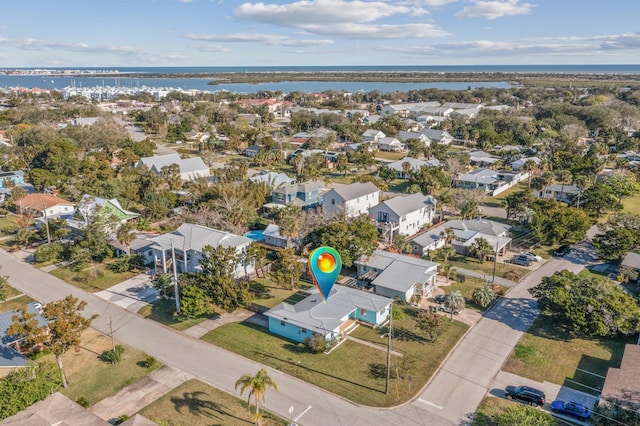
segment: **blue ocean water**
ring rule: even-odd
[[[319,82],[315,81],[266,83],[252,84],[248,83],[224,84],[213,86],[206,84],[213,79],[206,77],[180,77],[179,74],[190,75],[220,72],[321,72],[325,71],[338,72],[390,72],[461,73],[546,73],[569,74],[640,74],[640,65],[527,65],[403,66],[326,66],[234,67],[80,67],[75,70],[111,71],[121,73],[120,77],[105,77],[97,75],[92,76],[72,77],[56,75],[0,75],[0,87],[18,87],[52,89],[61,89],[68,86],[84,87],[105,86],[173,88],[194,89],[210,92],[224,90],[237,93],[254,93],[260,91],[278,91],[289,93],[294,91],[311,92],[321,92],[327,90],[355,92],[361,91],[368,92],[376,90],[384,93],[434,88],[453,90],[464,90],[468,88],[487,87],[506,88],[512,86],[506,82],[438,82],[434,83],[360,82]],[[171,74],[172,78],[159,78],[127,77],[131,74]],[[45,69],[55,72],[70,69],[66,67]],[[4,68],[10,70],[17,68]]]

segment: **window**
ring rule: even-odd
[[[331,200],[331,204],[334,205],[335,205],[335,199],[332,198]]]
[[[281,326],[285,326],[285,321],[281,320],[280,322]]]
[[[306,328],[302,328],[301,332],[302,330],[302,333],[307,333],[307,329]]]
[[[363,316],[367,315],[367,310],[363,308],[362,307],[360,314],[361,312],[362,317]]]

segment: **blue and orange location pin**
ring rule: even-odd
[[[323,302],[326,303],[329,294],[335,282],[338,277],[342,267],[341,257],[337,251],[331,247],[323,246],[312,251],[308,259],[308,267],[314,282],[323,298]]]

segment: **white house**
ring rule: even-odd
[[[532,161],[538,166],[542,163],[541,159],[537,157],[526,157],[528,158],[523,158],[516,160],[511,163],[511,167],[513,171],[519,171],[524,165],[528,160]]]
[[[196,180],[201,177],[210,177],[210,170],[200,157],[195,157],[184,159],[180,158],[180,154],[167,154],[158,156],[148,157],[141,158],[135,166],[139,168],[145,166],[157,174],[161,174],[163,166],[168,166],[175,164],[179,166],[182,180],[186,182]]]
[[[421,193],[417,193],[407,196],[397,196],[387,200],[369,209],[369,214],[376,222],[379,228],[384,232],[389,232],[389,240],[391,240],[393,235],[398,234],[408,236],[416,234],[426,225],[433,223],[436,212],[436,200],[430,195],[426,196]]]
[[[322,204],[325,217],[331,218],[338,214],[343,213],[349,218],[357,217],[359,215],[368,213],[368,209],[379,203],[379,189],[370,181],[365,183],[356,183],[332,189],[322,196]]]
[[[203,250],[206,246],[217,247],[233,247],[240,256],[240,260],[235,266],[234,275],[238,278],[254,272],[255,268],[253,259],[248,259],[244,256],[252,240],[245,237],[199,225],[189,224],[182,224],[178,229],[172,232],[148,239],[154,243],[150,246],[154,252],[156,273],[171,273],[174,257],[177,271],[181,273],[190,272],[200,272],[199,260],[201,259]]]
[[[455,236],[451,242],[451,245],[457,253],[464,255],[470,255],[470,248],[478,238],[484,238],[495,251],[502,252],[510,244],[512,239],[509,236],[510,226],[497,222],[485,219],[472,219],[470,220],[450,220],[439,225],[428,232],[429,238],[433,239],[437,236],[442,237],[443,231],[448,228],[452,230]],[[433,248],[422,245],[423,252],[419,253],[419,249],[411,247],[420,254],[423,255]],[[409,243],[413,246],[420,245],[416,238]],[[444,245],[444,240],[436,241],[436,246],[440,246]],[[421,243],[427,241],[426,237]]]
[[[407,131],[400,131],[397,136],[397,139],[401,141],[405,142],[409,139],[417,139],[421,141],[426,146],[430,146],[431,142],[432,142],[424,133]]]
[[[425,128],[419,133],[422,133],[435,143],[441,144],[448,145],[454,141],[454,137],[445,130],[439,130],[435,129]]]
[[[14,201],[14,205],[18,207],[20,213],[37,217],[50,218],[60,216],[72,215],[75,210],[75,204],[59,197],[48,194],[33,193],[35,194],[30,194],[18,200]]]
[[[539,191],[533,191],[537,198],[544,199],[555,199],[562,202],[569,203],[571,202],[571,197],[576,196],[581,192],[580,188],[572,184],[555,184],[545,187]]]
[[[370,282],[374,287],[374,293],[391,298],[398,297],[405,301],[410,301],[415,294],[424,297],[429,296],[435,288],[435,281],[439,264],[410,256],[378,250],[370,256],[364,256],[358,259],[355,263],[358,275],[363,279]]]
[[[398,152],[406,150],[406,145],[397,139],[393,137],[384,137],[377,142],[377,146],[379,150],[384,151],[394,152]]]
[[[385,133],[379,130],[371,129],[367,129],[362,135],[363,142],[369,142],[367,143],[377,144],[381,139],[386,137]]]
[[[436,159],[432,159],[425,161],[421,160],[411,157],[404,157],[404,158],[391,163],[386,164],[386,166],[394,170],[398,173],[398,178],[401,179],[408,177],[411,173],[418,172],[423,166],[432,167],[440,167],[440,162]],[[405,163],[409,163],[410,169],[405,177],[404,166]]]

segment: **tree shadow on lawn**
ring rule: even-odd
[[[534,299],[516,298],[509,298],[503,297],[487,312],[484,314],[485,318],[492,319],[504,324],[517,331],[526,332],[534,322],[538,314],[537,303]]]
[[[325,377],[331,378],[343,382],[348,383],[355,386],[367,389],[372,391],[385,393],[382,390],[373,388],[353,381],[348,380],[344,378],[333,375],[325,371],[321,371],[307,366],[300,362],[294,362],[291,360],[286,360],[265,352],[263,352],[256,350],[254,354],[262,356],[276,360],[289,365],[299,367],[313,373],[319,374]],[[292,344],[288,344],[284,347],[288,350],[290,350],[290,346],[295,346]],[[296,352],[301,352],[299,347]],[[322,354],[317,355],[322,357]]]
[[[223,421],[224,419],[217,414],[219,414],[237,419],[251,424],[249,421],[231,414],[224,409],[225,407],[215,402],[203,398],[208,395],[206,392],[199,391],[195,392],[186,392],[182,394],[182,397],[176,396],[171,397],[170,400],[174,405],[175,410],[182,415],[182,409],[186,407],[192,415],[206,417]]]
[[[271,294],[270,289],[273,288],[257,281],[250,281],[250,291],[254,293],[256,300],[264,299],[268,299],[272,297]]]

